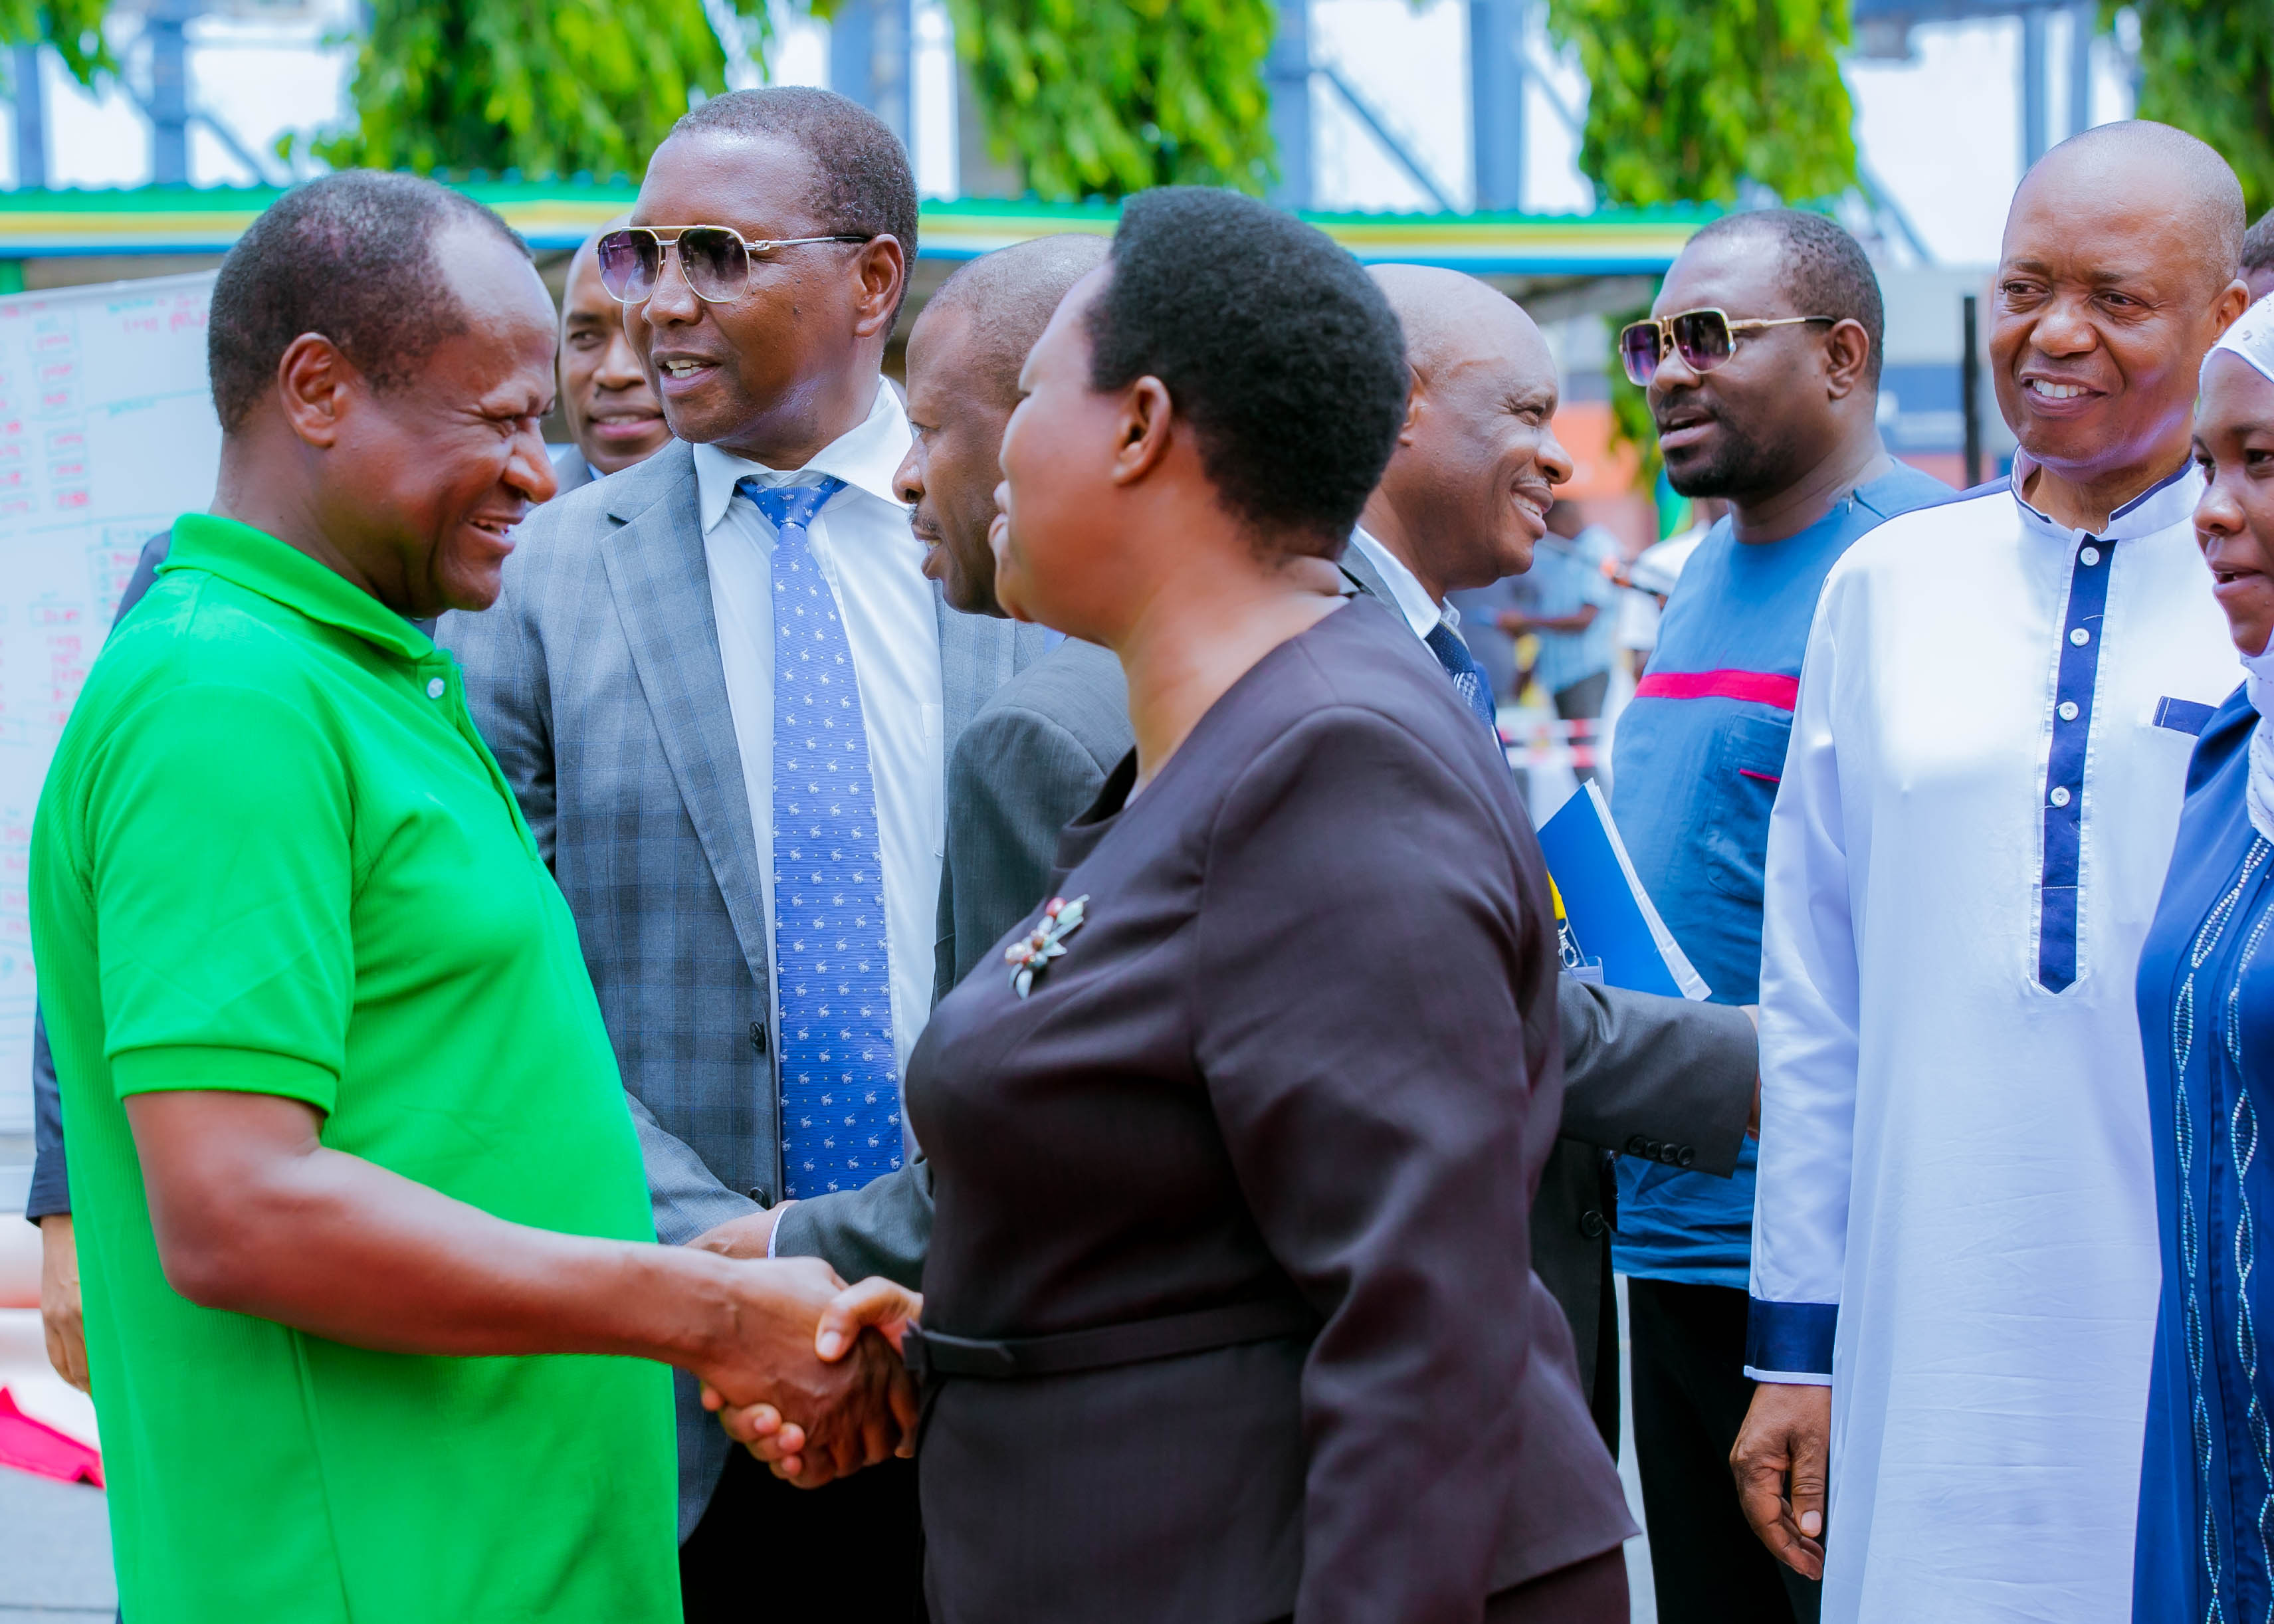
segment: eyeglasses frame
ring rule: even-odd
[[[1723,308],[1708,306],[1675,312],[1662,318],[1645,318],[1622,327],[1616,341],[1623,368],[1626,369],[1626,340],[1629,334],[1645,327],[1656,330],[1659,341],[1658,354],[1653,368],[1661,365],[1668,353],[1677,348],[1672,331],[1672,323],[1685,317],[1712,314],[1719,316],[1730,335],[1729,356],[1709,368],[1692,368],[1692,372],[1711,372],[1736,356],[1740,335],[1773,327],[1820,322],[1836,324],[1844,318],[1824,315],[1803,316],[1788,318],[1733,320]],[[1647,383],[1634,379],[1630,369],[1626,371],[1629,380],[1638,387],[1648,387]]]
[[[730,236],[744,250],[746,263],[755,264],[764,255],[782,247],[825,243],[863,244],[875,240],[873,236],[860,234],[832,234],[789,239],[747,239],[734,227],[701,223],[675,229],[669,237],[652,227],[627,226],[606,234],[601,238],[644,233],[657,244],[659,249],[658,283],[669,259],[679,259],[681,277],[692,295],[704,303],[726,304],[742,297],[741,292],[718,298],[703,293],[687,274],[684,261],[678,252],[679,239],[690,230],[715,230]],[[603,277],[603,287],[618,304],[627,306],[647,303],[656,289],[636,297],[625,297],[607,289]]]

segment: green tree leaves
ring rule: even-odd
[[[0,0],[0,45],[52,43],[79,82],[92,86],[97,72],[115,72],[117,67],[101,30],[109,0]]]
[[[1269,0],[948,0],[960,55],[982,98],[993,155],[1021,165],[1031,190],[1048,200],[1111,197],[1165,184],[1218,184],[1261,193],[1270,175],[1269,98],[1260,71],[1273,39],[1276,16]]]
[[[1790,199],[1833,198],[1856,184],[1852,107],[1834,53],[1850,38],[1848,0],[1548,0],[1548,26],[1557,39],[1576,45],[1592,89],[1579,164],[1605,202],[1645,205],[1675,201],[1734,202],[1748,181]]]
[[[2222,153],[2241,178],[2250,217],[2274,206],[2274,8],[2258,0],[2134,0],[2141,34],[2138,116],[2184,128]],[[2101,0],[2104,25],[2112,20],[2117,6],[2112,0]]]
[[[641,175],[650,153],[689,105],[691,93],[723,90],[726,56],[701,0],[652,0],[636,6],[616,0],[375,0],[351,91],[358,122],[313,144],[314,153],[331,165],[397,169]],[[772,38],[764,0],[735,0],[736,12],[753,21],[758,55]]]

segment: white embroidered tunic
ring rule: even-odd
[[[1761,1023],[1763,1102],[1747,1370],[1758,1380],[1832,1383],[1834,1401],[1824,1613],[1826,1621],[2119,1620],[2127,1618],[2139,1462],[2158,1282],[2158,1241],[2134,974],[2171,853],[2194,736],[2234,683],[2233,654],[2189,522],[2202,482],[2191,464],[2119,511],[2097,536],[2064,529],[2019,500],[2026,458],[2011,485],[1889,520],[1831,570],[1813,627],[1767,853]]]

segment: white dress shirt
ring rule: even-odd
[[[944,833],[944,708],[937,605],[905,508],[892,494],[892,479],[912,440],[905,413],[893,390],[880,386],[869,417],[795,470],[773,470],[706,444],[692,447],[707,563],[727,690],[751,813],[770,937],[774,923],[772,835],[773,648],[772,566],[776,529],[736,487],[746,477],[767,485],[810,485],[827,476],[845,481],[809,528],[809,543],[838,604],[859,688],[877,804],[896,1054],[900,1074],[929,1016]]]
[[[1894,517],[1856,543],[1831,571],[1814,620],[1767,850],[1760,1024],[1762,1115],[1747,1372],[1760,1380],[1832,1384],[1831,1469],[1823,1613],[1826,1621],[2126,1620],[2160,1253],[2135,977],[2174,838],[2200,707],[2216,706],[2234,685],[2234,655],[2189,523],[2202,482],[2191,465],[2128,505],[2097,536],[2057,525],[2007,490]]]

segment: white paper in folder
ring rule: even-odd
[[[28,843],[41,780],[143,544],[183,512],[207,508],[215,487],[221,434],[207,387],[206,349],[211,273],[0,297],[0,1136],[31,1132],[30,1040],[35,986],[30,951],[26,890]]]

